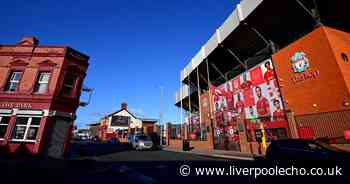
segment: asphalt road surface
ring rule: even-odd
[[[50,183],[48,184],[56,183],[93,184],[108,183],[139,184],[137,183],[153,184],[174,183],[178,184],[191,183],[210,183],[214,184],[229,183],[264,183],[268,184],[275,183],[280,183],[284,184],[289,183],[299,184],[304,183],[330,183],[334,184],[341,183],[350,183],[349,178],[329,177],[294,177],[288,176],[280,177],[276,176],[268,177],[267,176],[256,178],[252,176],[222,175],[224,176],[196,176],[193,168],[224,168],[228,169],[231,165],[237,168],[246,168],[263,167],[272,166],[258,161],[228,160],[184,153],[169,152],[160,150],[152,151],[136,151],[132,150],[126,145],[88,144],[75,144],[72,148],[72,153],[69,159],[27,158],[4,158],[0,157],[0,183]],[[183,170],[185,165],[190,167]],[[190,171],[184,175],[184,171]]]
[[[80,144],[76,145],[73,145],[71,158],[76,159],[92,159],[98,161],[108,162],[125,161],[129,162],[136,161],[136,162],[141,161],[225,161],[225,159],[196,155],[188,153],[182,153],[174,152],[159,150],[152,150],[138,151],[131,149],[129,145],[125,144]]]

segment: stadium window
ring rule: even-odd
[[[342,56],[343,61],[348,62],[349,61],[348,57],[345,53],[341,53],[341,58]]]

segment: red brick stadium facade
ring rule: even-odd
[[[312,139],[323,138],[334,144],[346,142],[345,133],[350,130],[350,82],[349,63],[350,50],[348,46],[350,42],[350,33],[324,26],[320,26],[310,33],[300,38],[272,55],[270,59],[260,61],[261,63],[253,67],[246,72],[219,86],[211,86],[210,90],[201,94],[200,110],[201,122],[192,121],[183,125],[182,132],[183,139],[189,140],[192,147],[198,150],[227,150],[258,154],[264,151],[261,147],[262,130],[267,144],[274,139],[295,138]],[[193,139],[191,135],[196,133],[200,126],[207,127],[205,140]],[[182,150],[182,140],[168,139],[168,145],[173,148]],[[263,97],[259,98],[257,87]],[[242,75],[249,76],[248,79],[243,79]],[[268,68],[265,63],[271,63]],[[274,107],[278,101],[278,108]],[[264,98],[265,102],[259,99]]]
[[[302,0],[296,1],[251,0],[240,1],[232,12],[191,59],[180,73],[180,89],[176,94],[175,105],[181,108],[181,136],[183,140],[187,140],[194,149],[235,151],[249,153],[263,153],[268,145],[272,140],[289,138],[320,139],[339,146],[349,146],[350,136],[350,120],[349,57],[350,27],[347,20],[350,14],[346,9],[347,3],[341,0],[331,1],[312,1]],[[182,140],[170,139],[168,145],[172,147],[181,149]],[[178,137],[179,132],[178,127],[170,129],[170,137]]]

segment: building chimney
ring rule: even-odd
[[[39,41],[36,37],[32,36],[25,36],[16,44],[21,45],[37,46],[39,43]]]
[[[127,103],[123,102],[122,104],[121,102],[121,110],[127,110]]]

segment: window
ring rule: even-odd
[[[35,85],[34,92],[37,93],[42,94],[47,92],[48,88],[49,81],[51,76],[51,73],[47,72],[40,72],[38,78],[38,79]]]
[[[17,141],[35,142],[37,133],[40,126],[41,117],[17,117],[16,119],[16,123],[12,136],[12,140]]]
[[[67,75],[64,80],[63,87],[62,85],[61,95],[64,96],[72,96],[72,95],[76,81],[76,79],[77,77],[73,75]]]
[[[348,62],[349,61],[348,57],[345,53],[341,53],[341,58],[342,56],[343,61]]]
[[[9,92],[17,91],[22,77],[22,72],[18,72],[18,71],[16,72],[11,72],[11,73],[6,86],[5,91],[11,91]]]
[[[2,117],[0,117],[0,139],[3,139],[5,136],[9,121],[10,121],[10,117],[6,116]]]

